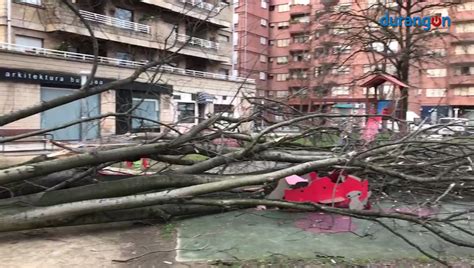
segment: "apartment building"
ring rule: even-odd
[[[159,131],[161,126],[154,122],[168,123],[179,122],[180,128],[188,128],[198,123],[199,118],[215,112],[227,112],[239,117],[246,114],[252,109],[242,98],[243,94],[254,94],[255,80],[233,76],[232,53],[232,9],[226,1],[212,0],[207,1],[189,0],[138,0],[130,1],[108,0],[97,1],[85,0],[70,1],[91,27],[98,42],[99,64],[93,85],[99,85],[130,76],[134,70],[152,60],[167,59],[162,64],[143,74],[133,83],[55,108],[1,127],[5,129],[44,129],[82,118],[107,113],[125,112],[133,106],[139,106],[131,113],[154,121],[145,121],[128,117],[110,117],[98,122],[87,123],[87,127],[75,126],[53,132],[56,140],[75,140],[129,132],[150,131]],[[69,94],[78,89],[87,78],[94,56],[89,32],[76,14],[60,0],[0,0],[0,115]]]
[[[398,1],[378,0],[353,1],[349,0],[262,0],[257,4],[237,9],[235,23],[238,30],[238,40],[236,49],[239,74],[249,74],[256,80],[258,96],[282,101],[303,112],[320,111],[343,113],[365,113],[367,96],[374,97],[374,91],[360,86],[382,68],[388,73],[396,74],[395,66],[389,63],[382,66],[375,64],[371,53],[359,53],[354,56],[353,52],[361,49],[357,42],[347,45],[347,32],[355,26],[324,15],[330,12],[354,11],[368,8],[378,2],[394,8]],[[458,1],[458,4],[424,11],[423,15],[434,15],[449,16],[452,22],[450,27],[434,29],[430,30],[434,37],[428,41],[430,60],[425,62],[410,74],[409,103],[407,117],[410,121],[419,116],[433,122],[442,117],[450,116],[459,116],[474,119],[474,3],[470,1]],[[380,89],[378,113],[399,95],[399,90],[390,84],[386,84]],[[263,40],[256,48],[249,48],[248,42],[240,40],[252,35],[254,40]],[[399,46],[397,42],[384,44],[396,53]],[[374,41],[370,49],[384,49],[384,45]],[[450,32],[450,36],[445,36],[441,39],[435,35],[440,31]],[[255,72],[248,72],[249,66],[256,66]],[[381,27],[373,23],[366,27]],[[447,1],[419,1],[433,3]],[[264,39],[268,39],[267,45],[263,44]],[[278,115],[275,120],[282,120]]]

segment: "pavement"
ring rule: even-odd
[[[423,255],[399,238],[379,225],[365,220],[352,219],[348,217],[314,213],[293,213],[274,210],[260,211],[250,209],[245,211],[239,211],[191,219],[181,222],[178,226],[178,249],[177,260],[183,262],[209,260],[228,260],[267,259],[280,256],[292,259],[303,259],[326,258],[335,263],[342,262],[372,262],[387,261],[399,259],[426,259]],[[435,256],[467,258],[474,259],[474,250],[455,246],[442,241],[433,235],[405,223],[389,221],[388,225]],[[450,230],[452,234],[463,235],[458,232]],[[474,230],[472,225],[470,231]]]
[[[394,267],[414,267],[413,262],[425,264],[429,263],[427,258],[400,239],[380,226],[367,221],[332,215],[316,213],[302,213],[274,210],[257,211],[256,208],[171,222],[166,224],[120,223],[46,229],[18,232],[0,233],[0,267],[184,267],[222,267],[229,264],[235,267],[256,267],[254,265],[279,259],[277,267],[318,267],[322,263],[331,266],[337,265],[382,263]],[[448,257],[459,267],[474,267],[474,253],[472,249],[453,246],[413,226],[394,221],[386,221],[388,225],[435,256]],[[281,259],[298,261],[290,264]],[[466,226],[470,231],[474,231],[474,226]],[[453,234],[461,235],[452,230],[447,230]],[[400,260],[410,262],[400,264]]]

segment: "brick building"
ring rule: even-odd
[[[85,20],[89,22],[98,40],[99,64],[94,84],[101,84],[129,76],[138,67],[150,60],[167,57],[171,59],[159,67],[159,74],[151,84],[150,79],[157,69],[142,75],[132,84],[104,92],[98,96],[92,96],[83,101],[73,102],[1,127],[5,129],[41,129],[101,113],[125,111],[135,103],[140,107],[134,111],[135,115],[166,123],[180,121],[180,127],[187,128],[199,122],[197,118],[216,111],[227,111],[239,116],[248,113],[249,104],[242,102],[241,93],[253,94],[255,81],[234,76],[232,72],[232,8],[224,1],[163,0],[121,1],[116,0],[104,1],[74,0],[73,3]],[[74,13],[59,0],[0,0],[0,114],[4,114],[61,96],[69,94],[80,87],[91,67],[93,53],[88,31]],[[98,123],[91,123],[86,133],[77,126],[53,132],[57,140],[75,140],[132,131],[156,130],[160,128],[158,124],[124,117],[120,120],[110,117]],[[242,89],[237,98],[233,98],[243,83]]]
[[[360,86],[366,78],[380,69],[369,53],[359,53],[354,56],[354,52],[362,48],[356,44],[347,45],[347,34],[353,25],[323,16],[325,12],[343,12],[367,9],[378,2],[388,7],[396,8],[397,1],[305,0],[278,0],[244,1],[240,0],[238,4],[234,21],[237,37],[235,41],[236,65],[241,76],[249,76],[257,81],[258,96],[283,101],[302,111],[327,111],[343,113],[356,113],[366,109],[365,105],[366,93],[372,96],[374,92]],[[410,74],[409,104],[407,118],[411,120],[415,117],[427,118],[432,121],[448,116],[459,116],[474,119],[474,3],[470,1],[457,1],[457,4],[423,11],[423,15],[434,15],[449,16],[452,22],[450,27],[431,29],[433,36],[428,42],[430,59]],[[396,99],[398,92],[389,84],[380,89],[386,100]],[[382,68],[388,73],[395,74],[397,69],[389,63]],[[396,52],[399,46],[396,42],[384,44]],[[451,33],[438,39],[436,33],[441,31]],[[419,5],[433,4],[433,1],[420,1]],[[376,31],[380,25],[372,23],[366,27],[373,27]],[[378,44],[374,41],[372,48],[377,50]],[[334,67],[335,62],[345,64]]]

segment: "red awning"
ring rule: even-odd
[[[384,74],[375,74],[377,75],[373,75],[372,78],[367,81],[360,86],[363,87],[376,87],[388,81],[389,82],[395,85],[399,85],[397,86],[408,88],[409,86],[396,78],[392,76]]]

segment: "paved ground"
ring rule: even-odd
[[[237,261],[233,267],[253,267],[262,262],[278,263],[282,267],[318,267],[321,262],[328,265],[354,263],[377,263],[392,264],[392,267],[405,267],[414,265],[412,261],[407,264],[394,261],[401,259],[415,260],[417,264],[426,263],[426,258],[395,236],[378,226],[363,221],[314,213],[294,213],[268,210],[260,211],[250,210],[240,211],[197,218],[162,225],[124,224],[113,224],[77,227],[56,228],[0,234],[0,267],[172,267],[208,267],[217,260],[218,267]],[[436,255],[465,258],[458,267],[472,267],[474,258],[473,250],[451,246],[410,226],[395,226],[403,234],[420,245],[424,249]],[[392,227],[398,224],[391,222]]]
[[[322,216],[317,213],[292,213],[276,211],[262,211],[249,210],[192,219],[179,223],[179,239],[178,248],[183,249],[178,252],[178,261],[194,261],[210,259],[240,260],[245,259],[264,259],[276,256],[285,256],[291,258],[309,259],[316,258],[328,258],[331,262],[350,261],[354,260],[361,261],[382,261],[407,258],[424,259],[423,255],[409,246],[403,241],[381,227],[366,221],[339,216],[333,217]],[[474,250],[449,245],[430,234],[421,232],[411,226],[400,226],[392,221],[391,226],[432,254],[444,256],[474,257]]]

